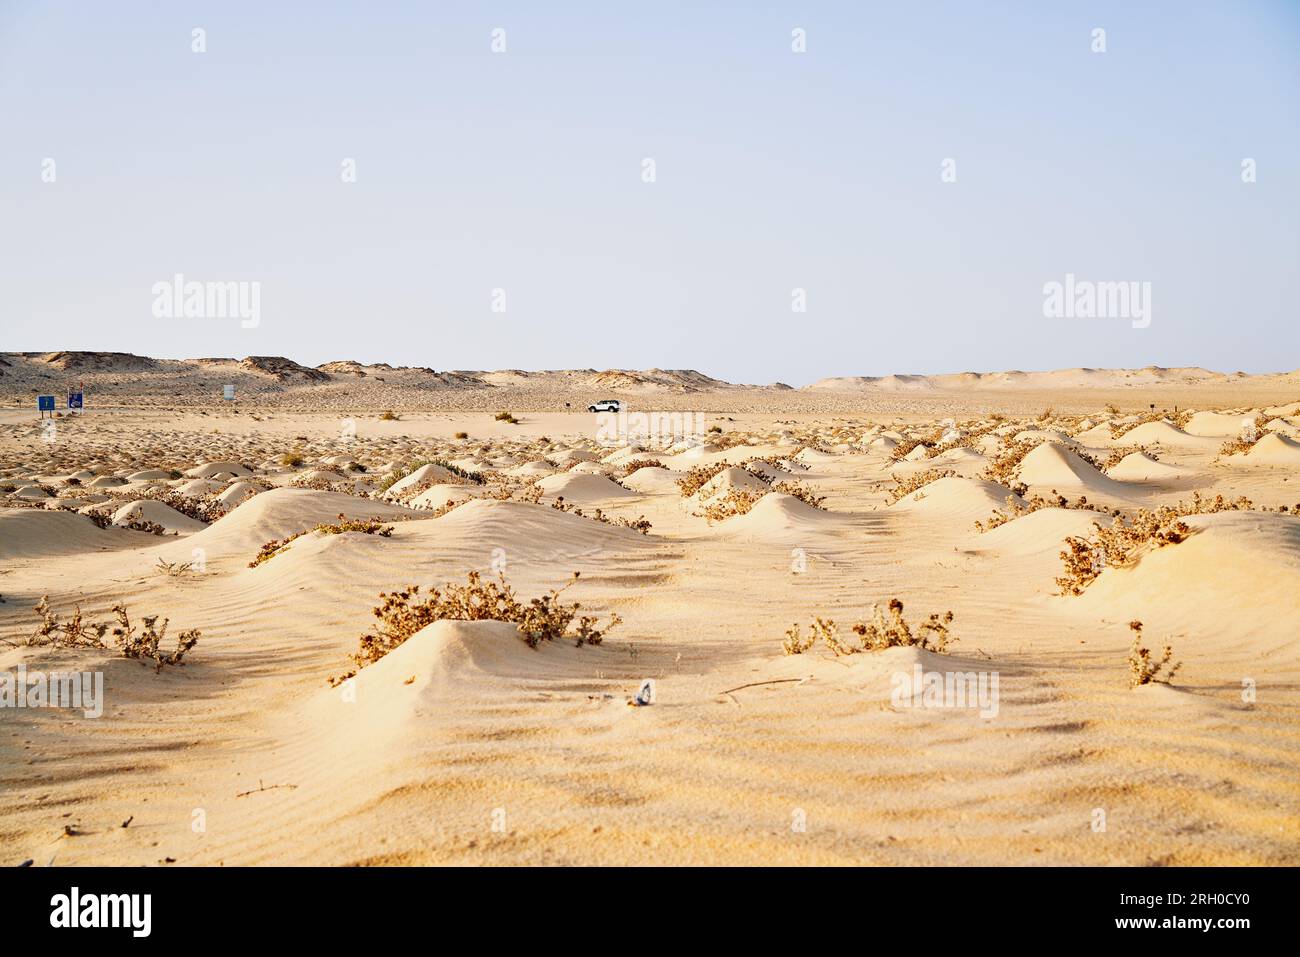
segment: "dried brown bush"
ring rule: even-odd
[[[877,651],[896,646],[913,646],[943,654],[949,645],[956,640],[949,629],[954,617],[951,610],[942,615],[933,613],[913,631],[903,616],[904,604],[896,598],[891,598],[887,604],[888,616],[882,611],[879,603],[872,604],[871,619],[854,624],[851,629],[861,639],[857,646],[840,636],[838,627],[833,620],[817,617],[811,622],[809,635],[805,638],[797,622],[788,629],[782,647],[787,655],[804,653],[812,648],[819,639],[838,657],[863,652]]]
[[[563,496],[558,496],[551,504],[551,508],[581,517],[587,518],[613,526],[630,528],[643,534],[648,534],[653,525],[642,514],[635,521],[621,517],[612,517],[605,514],[602,509],[596,508],[590,513],[565,501]]]
[[[1130,686],[1135,688],[1145,684],[1156,683],[1170,684],[1173,678],[1181,666],[1181,662],[1172,663],[1173,653],[1172,645],[1166,644],[1163,649],[1162,657],[1158,660],[1152,659],[1150,649],[1141,646],[1142,636],[1142,621],[1130,621],[1129,626],[1133,633],[1133,642],[1128,655],[1128,662],[1130,673]]]
[[[890,490],[888,504],[892,505],[927,485],[944,478],[955,476],[956,472],[952,470],[929,469],[924,471],[901,477],[897,474],[890,475],[896,484],[894,488]]]
[[[1051,498],[1036,494],[1023,505],[1017,502],[1015,496],[1008,496],[1006,500],[1006,511],[995,509],[988,521],[976,521],[975,526],[978,532],[983,533],[1001,526],[1006,523],[1045,508],[1056,508],[1086,510],[1101,512],[1105,510],[1088,502],[1086,496],[1081,496],[1072,503],[1066,497],[1058,494]]]
[[[984,479],[1002,484],[1006,484],[1013,480],[1015,472],[1026,455],[1039,446],[1042,442],[1025,440],[1017,441],[1004,439],[1002,448],[997,452],[981,474]]]
[[[382,537],[390,537],[394,529],[393,525],[385,525],[379,518],[365,519],[348,519],[340,513],[338,523],[327,524],[322,522],[311,529],[293,534],[282,540],[273,540],[264,544],[255,558],[247,567],[253,568],[274,557],[293,541],[309,533],[318,532],[325,534],[341,534],[347,532],[357,532],[365,534],[376,534]]]
[[[184,656],[198,643],[201,633],[196,628],[183,631],[177,637],[175,649],[164,653],[161,648],[170,619],[163,619],[160,627],[157,616],[143,617],[144,631],[137,634],[124,605],[119,603],[111,608],[118,624],[111,631],[117,648],[123,657],[154,662],[159,673],[165,665],[182,665]],[[51,609],[48,596],[43,596],[34,608],[41,621],[34,633],[21,643],[25,645],[71,648],[110,648],[104,639],[110,628],[110,624],[86,622],[79,605],[70,616],[61,621]]]
[[[514,623],[522,640],[534,649],[543,642],[571,638],[580,646],[584,644],[598,645],[609,631],[623,621],[615,612],[601,628],[595,617],[578,615],[580,603],[565,604],[559,596],[579,579],[576,571],[568,583],[540,597],[526,601],[519,600],[502,574],[495,580],[484,580],[478,572],[469,572],[465,584],[449,583],[440,589],[431,588],[427,597],[421,597],[419,586],[414,585],[397,592],[380,594],[381,604],[372,611],[380,623],[374,630],[362,636],[358,652],[350,657],[357,667],[346,674],[329,679],[335,686],[365,667],[381,659],[429,624],[442,620],[478,621],[490,620]]]
[[[1055,580],[1063,595],[1078,595],[1108,567],[1127,567],[1135,564],[1147,550],[1181,543],[1192,534],[1190,527],[1181,520],[1179,510],[1162,505],[1154,510],[1140,509],[1131,520],[1119,515],[1109,528],[1094,522],[1095,533],[1089,539],[1071,535],[1065,540],[1066,548],[1060,554],[1066,572]]]

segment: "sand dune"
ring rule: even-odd
[[[1063,493],[1083,492],[1094,496],[1098,495],[1116,498],[1127,498],[1131,490],[1128,486],[1105,475],[1079,457],[1076,453],[1053,443],[1043,443],[1027,454],[1022,461],[1017,472],[1019,480],[1034,489],[1055,489]]]
[[[1163,369],[904,377],[805,389],[741,388],[679,370],[458,373],[335,360],[315,370],[284,360],[151,360],[124,377],[123,357],[18,357],[3,381],[20,404],[0,417],[0,666],[102,670],[108,692],[104,717],[86,721],[55,710],[6,709],[0,747],[0,849],[12,863],[159,865],[623,863],[686,864],[1293,864],[1300,860],[1300,735],[1293,716],[1300,699],[1300,497],[1290,477],[1299,442],[1270,432],[1247,454],[1220,455],[1221,444],[1265,408],[1278,434],[1298,408],[1281,381]],[[510,623],[435,621],[339,686],[385,592],[465,581],[468,572],[506,578],[524,604],[560,586],[581,615],[624,620],[593,647],[568,638],[529,649]],[[115,603],[202,633],[183,665],[156,671],[106,648],[26,644],[39,623],[31,608],[47,593],[56,612],[109,622]],[[1051,491],[1115,508],[1126,522],[1159,505],[1178,507],[1195,534],[1174,545],[1137,547],[1125,568],[1102,563],[1076,594],[1062,594],[1063,553],[1118,519],[1094,510],[1052,507]],[[608,397],[704,411],[705,434],[648,448],[602,445],[584,402]],[[951,610],[953,643],[941,654],[912,645],[864,652],[854,625],[898,598],[912,632]],[[54,389],[75,372],[103,404],[57,420],[53,443],[28,409],[31,388]],[[923,674],[998,678],[1000,691],[983,709],[932,702],[908,680]],[[1167,641],[1182,665],[1172,686],[1129,687],[1130,620],[1157,655]],[[840,653],[823,639],[787,656],[788,628],[834,621]],[[223,380],[238,385],[240,400],[165,407]],[[1186,515],[1193,491],[1205,502],[1250,500],[1246,510]],[[689,498],[676,484],[691,467],[724,468]],[[698,514],[733,491],[749,492],[735,514]],[[1107,808],[1112,829],[1101,839],[1088,826],[1095,807]],[[956,471],[890,500],[929,470]],[[646,679],[655,682],[653,705],[629,705]],[[768,482],[823,498],[818,509]],[[1107,475],[1087,463],[1122,451]],[[1175,406],[1200,410],[1180,433]],[[207,833],[191,829],[194,808],[206,809]]]

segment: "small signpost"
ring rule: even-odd
[[[228,401],[233,401],[235,398],[235,386],[232,384],[227,384],[223,386],[223,398]]]
[[[52,418],[55,408],[55,397],[52,395],[38,395],[38,409],[41,418],[44,418],[46,411],[50,413]]]
[[[67,406],[69,410],[84,410],[84,393],[80,391],[68,393]]]

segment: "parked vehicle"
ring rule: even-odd
[[[608,399],[603,399],[594,403],[588,407],[588,412],[617,412],[621,411],[621,405],[618,400]]]

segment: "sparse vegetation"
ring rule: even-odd
[[[928,469],[908,476],[890,475],[896,484],[890,491],[888,504],[892,505],[924,487],[943,478],[955,476],[956,472],[951,470]]]
[[[642,514],[635,521],[621,517],[612,517],[605,514],[602,509],[596,508],[590,513],[565,501],[563,496],[558,496],[551,504],[551,508],[581,517],[587,518],[617,527],[627,527],[639,532],[644,535],[649,533],[653,526]]]
[[[40,620],[38,627],[22,644],[43,647],[107,649],[111,647],[104,639],[111,632],[116,648],[124,658],[154,661],[156,673],[168,665],[181,665],[186,654],[198,643],[201,633],[198,629],[188,629],[177,636],[175,647],[169,652],[163,652],[161,647],[166,635],[169,619],[165,619],[158,625],[158,616],[143,617],[144,630],[138,634],[123,603],[116,604],[111,608],[118,624],[86,622],[79,605],[68,618],[61,620],[51,608],[47,594],[33,608]]]
[[[394,529],[393,525],[385,525],[380,519],[348,519],[340,513],[338,523],[321,523],[310,529],[293,534],[282,540],[273,540],[264,544],[255,558],[247,567],[254,568],[278,555],[291,543],[302,536],[315,532],[326,534],[340,534],[350,532],[390,537]]]
[[[500,411],[494,417],[496,421],[502,421],[511,424],[518,424],[519,420],[509,411]]]
[[[859,643],[855,644],[840,635],[837,624],[832,620],[814,617],[806,638],[797,622],[787,630],[782,646],[786,655],[806,653],[820,640],[838,657],[863,652],[877,651],[896,646],[913,646],[943,654],[952,642],[958,640],[951,634],[950,627],[954,617],[950,610],[943,614],[933,613],[913,631],[903,615],[904,605],[898,598],[891,598],[887,605],[887,616],[878,603],[873,604],[870,619],[853,624],[852,630],[859,638]]]
[[[1191,528],[1180,519],[1177,509],[1164,506],[1151,510],[1141,508],[1131,520],[1119,515],[1109,528],[1094,522],[1095,533],[1090,539],[1072,535],[1065,540],[1066,548],[1059,554],[1065,566],[1065,573],[1055,580],[1063,595],[1078,595],[1108,567],[1127,567],[1135,564],[1145,551],[1181,542],[1191,535]]]
[[[578,615],[580,603],[565,604],[560,595],[579,580],[579,573],[575,572],[569,582],[539,597],[525,601],[518,599],[503,575],[494,580],[484,580],[478,572],[469,572],[465,584],[449,583],[440,589],[434,588],[423,598],[417,584],[400,591],[380,594],[381,604],[372,611],[379,623],[375,629],[361,637],[359,651],[351,657],[356,667],[346,674],[329,679],[334,686],[356,674],[358,670],[378,661],[429,624],[442,620],[476,621],[490,620],[514,623],[522,640],[534,649],[544,642],[570,638],[578,645],[598,645],[609,631],[621,623],[621,617],[614,613],[600,628],[595,617]]]
[[[1181,666],[1181,662],[1173,662],[1174,653],[1171,645],[1165,644],[1160,660],[1153,659],[1150,650],[1142,645],[1142,621],[1130,621],[1129,626],[1133,634],[1133,642],[1128,655],[1128,662],[1130,673],[1130,686],[1134,688],[1147,684],[1156,683],[1170,684]]]
[[[1072,503],[1064,496],[1057,494],[1052,499],[1036,494],[1022,505],[1012,496],[1007,496],[1005,510],[995,509],[988,521],[975,521],[975,527],[979,533],[987,532],[1013,520],[1045,508],[1055,508],[1085,510],[1101,512],[1105,510],[1088,502],[1086,496],[1081,496]]]

